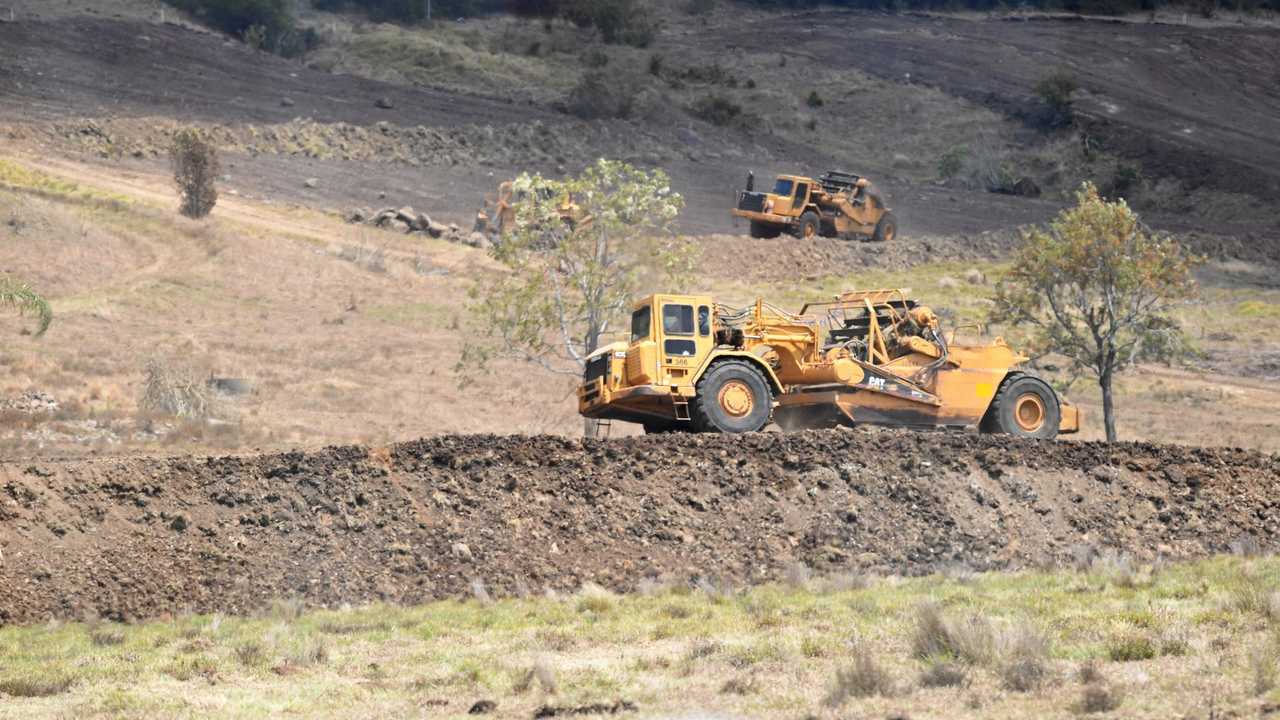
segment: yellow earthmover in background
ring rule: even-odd
[[[489,232],[501,237],[514,229],[515,217],[515,203],[520,200],[513,188],[513,181],[504,181],[498,187],[497,194],[485,196],[485,207],[478,212],[474,229],[481,232]],[[563,222],[573,225],[580,224],[586,225],[590,223],[590,219],[571,197],[562,197],[557,209]]]
[[[772,420],[784,429],[863,424],[964,428],[1040,439],[1079,430],[1079,412],[1041,379],[1020,368],[1028,360],[999,339],[986,344],[963,344],[941,330],[937,316],[898,289],[845,293],[830,301],[808,304],[796,315],[759,301],[743,309],[729,309],[702,295],[653,295],[633,307],[630,342],[616,342],[590,355],[579,392],[579,412],[587,417],[641,423],[647,432],[687,431],[732,433],[758,431]]]
[[[749,220],[751,236],[755,238],[775,238],[784,232],[806,239],[818,236],[849,239],[860,238],[878,242],[891,241],[897,233],[896,219],[867,179],[850,173],[831,171],[816,179],[793,175],[778,175],[772,192],[764,193],[754,191],[754,174],[748,174],[747,189],[739,193],[737,206],[731,215]]]

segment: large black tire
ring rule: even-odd
[[[886,242],[891,241],[896,237],[897,233],[896,219],[891,212],[885,212],[877,224],[871,239],[874,242]]]
[[[749,230],[751,238],[762,239],[773,239],[778,237],[781,233],[781,229],[772,224],[755,221],[751,221]]]
[[[772,394],[768,381],[756,367],[743,360],[724,360],[712,366],[697,383],[697,394],[690,406],[693,429],[699,432],[732,433],[753,432],[761,430],[769,420],[772,408]]]
[[[797,228],[797,234],[800,239],[811,239],[818,236],[821,228],[821,219],[817,212],[809,210],[801,214]]]
[[[1061,409],[1057,395],[1047,383],[1034,375],[1018,374],[1007,378],[995,395],[980,426],[982,433],[1001,433],[1023,438],[1054,439],[1058,433],[1061,416]]]

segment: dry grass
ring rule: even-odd
[[[1164,567],[1149,586],[1130,588],[1090,581],[1090,571],[974,574],[961,583],[943,576],[885,580],[863,589],[832,590],[818,577],[802,588],[783,585],[749,588],[727,599],[672,586],[642,595],[615,595],[602,605],[583,604],[596,590],[558,597],[467,599],[407,608],[380,606],[315,612],[284,601],[257,617],[190,617],[124,626],[65,624],[0,628],[0,686],[6,713],[35,719],[84,715],[242,717],[285,702],[300,716],[330,718],[399,716],[408,708],[429,708],[432,714],[463,715],[480,699],[495,702],[500,717],[530,717],[543,705],[568,708],[632,703],[644,715],[671,716],[697,711],[725,716],[774,717],[782,707],[797,715],[1033,718],[1122,712],[1126,718],[1167,718],[1213,701],[1220,707],[1238,707],[1275,693],[1277,635],[1258,613],[1221,602],[1226,591],[1245,577],[1280,580],[1280,559],[1229,557]],[[1173,626],[1187,633],[1186,654],[1112,660],[1107,650],[1139,627],[1157,637]],[[121,642],[94,639],[107,632],[123,634]],[[775,620],[765,628],[756,621],[763,611]]]
[[[845,668],[837,670],[834,684],[824,701],[825,706],[838,708],[849,700],[874,696],[892,697],[898,689],[892,676],[866,648],[855,647],[852,652],[852,659]]]

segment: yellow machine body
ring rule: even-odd
[[[732,216],[748,220],[752,237],[771,238],[786,233],[803,238],[822,237],[861,238],[877,241],[890,241],[897,234],[896,219],[867,179],[849,173],[829,172],[817,178],[795,175],[779,175],[771,192],[754,192],[754,177],[748,179],[748,189],[739,193],[737,206],[731,211]]]
[[[586,417],[642,423],[650,431],[696,430],[730,432],[757,430],[771,419],[784,429],[862,424],[920,427],[973,427],[1043,438],[1079,430],[1079,411],[1019,366],[1027,361],[999,338],[985,344],[962,344],[943,333],[933,312],[895,289],[845,293],[831,301],[807,304],[799,313],[784,312],[761,301],[739,310],[720,306],[708,295],[653,295],[633,307],[631,339],[603,347],[589,358],[579,392],[579,410]]]

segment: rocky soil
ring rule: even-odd
[[[576,589],[587,581],[626,591],[650,577],[679,582],[755,583],[780,577],[798,561],[823,572],[921,573],[947,567],[1013,568],[1068,562],[1108,549],[1140,558],[1198,556],[1228,550],[1234,542],[1275,550],[1280,544],[1280,456],[1233,449],[1204,449],[1142,444],[1032,443],[969,434],[831,431],[584,441],[548,437],[450,436],[380,448],[336,447],[317,452],[245,457],[148,458],[0,464],[0,624],[98,616],[127,620],[186,611],[248,613],[278,598],[297,598],[315,606],[381,601],[408,603],[468,594],[480,582],[494,595]]]

